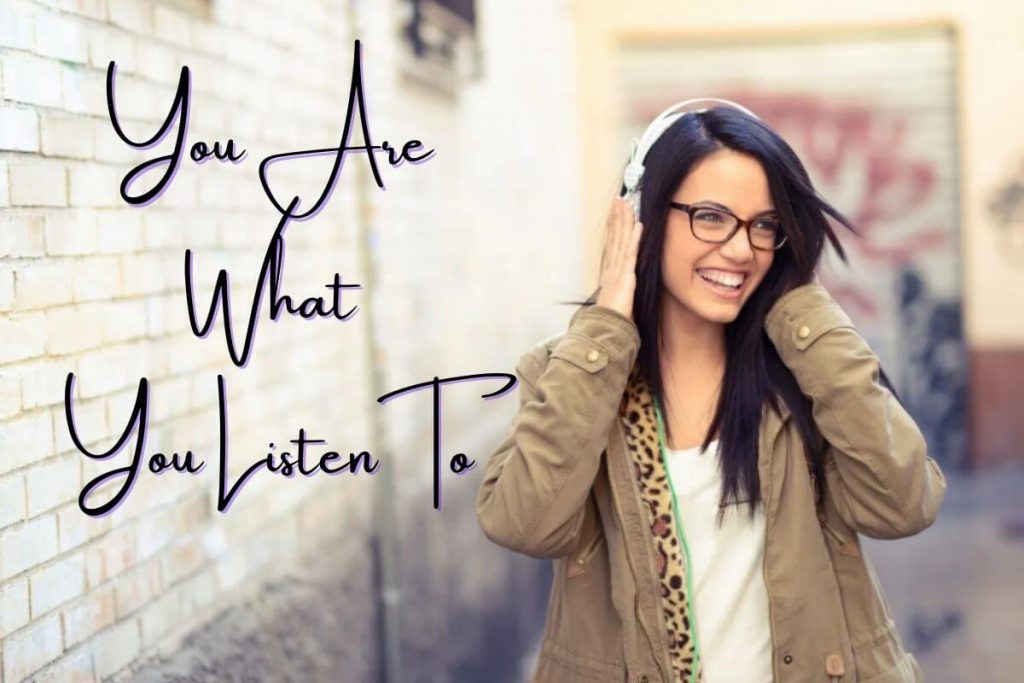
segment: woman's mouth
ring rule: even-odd
[[[697,271],[698,276],[707,284],[709,289],[718,295],[728,299],[738,299],[744,282],[746,278],[746,274],[729,273],[725,273],[711,269]]]

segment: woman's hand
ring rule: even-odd
[[[642,224],[634,219],[632,208],[623,198],[615,197],[607,217],[605,242],[601,261],[600,290],[596,303],[615,310],[631,320],[636,280],[635,269]]]

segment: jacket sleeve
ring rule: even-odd
[[[591,489],[639,347],[639,334],[634,321],[609,308],[594,304],[574,315],[568,331],[559,338],[546,362],[535,353],[525,354],[515,369],[521,380],[519,410],[506,436],[489,457],[476,502],[477,518],[486,536],[495,543],[525,555],[540,558],[557,558],[573,552],[587,513],[586,499]]]
[[[879,360],[848,316],[819,282],[811,282],[789,291],[774,304],[765,319],[765,330],[785,365],[791,370],[803,393],[812,400],[814,420],[827,443],[824,467],[827,488],[843,520],[854,530],[871,538],[892,539],[915,535],[933,524],[945,495],[946,480],[937,463],[927,453],[927,442],[915,421],[879,379]]]

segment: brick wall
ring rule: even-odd
[[[370,370],[377,361],[387,390],[426,380],[435,374],[510,370],[517,354],[540,335],[555,332],[568,313],[551,302],[587,293],[579,284],[578,221],[570,29],[565,5],[538,1],[514,9],[495,0],[478,3],[486,74],[452,99],[399,76],[394,5],[336,0],[151,2],[144,0],[4,0],[0,13],[0,683],[26,679],[91,681],[120,676],[253,590],[344,520],[350,534],[372,534],[373,477],[285,479],[262,473],[244,488],[226,516],[216,511],[217,372],[226,378],[232,480],[268,449],[296,437],[299,427],[345,452],[374,446],[396,473],[405,553],[452,540],[457,532],[430,508],[429,398],[397,403],[387,409],[384,431],[373,430]],[[427,164],[383,170],[388,192],[356,183],[361,163],[343,173],[329,206],[314,220],[289,227],[284,290],[302,298],[320,293],[336,271],[348,282],[365,282],[367,262],[375,266],[374,286],[351,301],[375,312],[378,345],[359,315],[344,323],[283,317],[272,323],[263,309],[250,365],[242,370],[228,362],[222,316],[207,339],[195,338],[187,323],[182,268],[184,249],[192,249],[201,316],[220,267],[230,271],[236,334],[243,334],[257,274],[276,220],[255,179],[259,159],[269,154],[337,143],[347,100],[353,36],[361,38],[373,134],[393,141],[418,137],[438,155]],[[149,137],[167,114],[182,63],[193,72],[189,141],[233,138],[249,153],[243,164],[183,164],[166,194],[144,209],[127,206],[116,191],[123,173],[169,143],[144,153],[131,150],[116,137],[104,107],[105,68],[112,58],[118,62],[117,106],[129,136]],[[143,375],[151,382],[147,452],[192,450],[208,463],[201,476],[144,475],[114,514],[93,519],[77,509],[82,485],[128,458],[126,451],[107,463],[89,460],[72,445],[64,416],[64,379],[75,371],[74,418],[87,448],[107,451],[126,426]],[[503,576],[433,551],[434,587],[463,581],[461,593],[421,593],[404,612],[415,624],[437,622],[447,601],[484,602]],[[482,456],[503,432],[513,401],[498,416],[471,391],[451,393],[444,424],[455,448]],[[444,501],[464,548],[486,545],[473,520],[472,501],[479,479],[448,476]],[[287,183],[306,192],[322,187],[326,162],[288,167]],[[361,219],[375,248],[369,255],[360,238]],[[417,518],[431,525],[431,535],[416,538]],[[108,485],[91,504],[114,493]]]

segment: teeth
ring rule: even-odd
[[[732,287],[739,287],[745,279],[743,275],[721,273],[716,271],[697,271],[700,276],[707,280]]]

